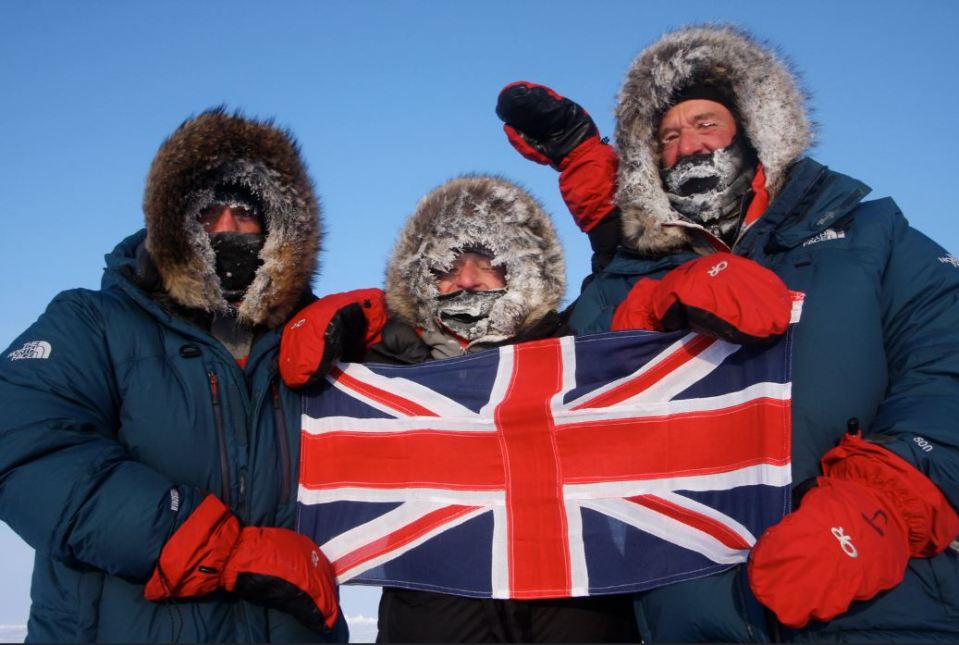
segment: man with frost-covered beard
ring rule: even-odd
[[[288,384],[301,385],[325,374],[331,355],[349,355],[360,341],[355,330],[359,324],[367,334],[365,355],[352,354],[352,360],[375,363],[413,364],[471,353],[507,344],[563,335],[568,330],[556,309],[563,297],[565,268],[562,250],[551,222],[537,201],[520,187],[496,176],[470,175],[448,181],[425,196],[408,219],[389,260],[385,284],[386,323],[383,327],[379,290],[365,290],[325,297],[296,316],[284,332],[281,367]],[[638,638],[629,595],[525,601],[471,598],[410,589],[384,588],[379,609],[378,642],[630,642]],[[350,323],[341,317],[343,309],[359,308],[364,307]]]
[[[665,586],[635,596],[637,619],[644,641],[956,641],[959,637],[959,557],[951,546],[959,531],[959,260],[910,227],[891,198],[863,202],[869,188],[804,156],[813,134],[796,77],[773,50],[734,27],[688,27],[665,35],[634,59],[618,97],[616,138],[619,167],[609,161],[610,147],[577,164],[593,171],[592,181],[615,196],[615,204],[566,200],[580,220],[610,211],[622,219],[621,249],[579,298],[569,323],[578,333],[635,328],[663,331],[691,327],[738,343],[759,342],[783,333],[789,321],[789,289],[805,293],[803,314],[794,334],[792,416],[793,512],[757,539],[748,563],[702,579]],[[525,123],[560,97],[544,87],[524,82],[504,87],[500,108],[522,99]],[[529,157],[523,128],[512,128],[510,142]]]
[[[314,299],[309,289],[321,237],[319,206],[293,135],[270,124],[214,108],[184,122],[161,146],[148,173],[144,202],[146,228],[125,239],[108,256],[101,290],[69,290],[57,296],[38,320],[0,358],[0,515],[36,552],[27,640],[50,642],[307,642],[348,640],[331,568],[314,542],[293,531],[298,463],[300,398],[280,383],[276,366],[280,328],[292,313]]]

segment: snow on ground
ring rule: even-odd
[[[350,631],[350,643],[371,643],[375,642],[377,630],[377,620],[375,616],[371,616],[360,614],[346,616]]]
[[[22,643],[25,639],[27,630],[25,625],[12,625],[0,624],[0,642],[7,643]],[[374,635],[375,633],[375,620],[374,622]]]
[[[346,617],[350,632],[350,642],[357,643],[370,643],[375,642],[378,607],[381,591],[380,587],[374,587],[354,585],[342,585],[340,589],[340,597],[341,609]]]

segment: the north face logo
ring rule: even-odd
[[[829,228],[803,242],[802,246],[807,246],[826,241],[845,238],[845,230]]]
[[[52,347],[50,343],[46,341],[29,341],[20,348],[7,355],[11,361],[25,359],[48,359],[52,351]]]

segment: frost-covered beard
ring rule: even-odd
[[[505,289],[483,291],[461,290],[448,294],[437,296],[434,300],[434,306],[437,320],[445,327],[467,341],[472,341],[488,334],[490,321],[489,317],[492,309],[497,300],[505,294]]]
[[[248,233],[222,232],[209,234],[210,242],[216,257],[216,273],[219,278],[224,298],[230,303],[240,302],[262,262],[259,254],[265,243],[265,235]]]
[[[692,221],[701,225],[728,242],[740,222],[742,198],[750,188],[755,172],[755,161],[739,136],[728,146],[707,154],[694,155],[684,158],[671,168],[662,171],[662,177],[670,203],[674,209]]]

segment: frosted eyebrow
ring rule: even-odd
[[[722,114],[715,110],[695,114],[690,119],[693,124],[708,120],[719,120]],[[668,134],[674,132],[678,132],[683,128],[679,126],[674,127],[667,127],[659,129],[657,136],[661,139]]]
[[[716,111],[709,111],[694,115],[692,120],[696,122],[704,120],[716,120],[720,118],[720,113]]]

